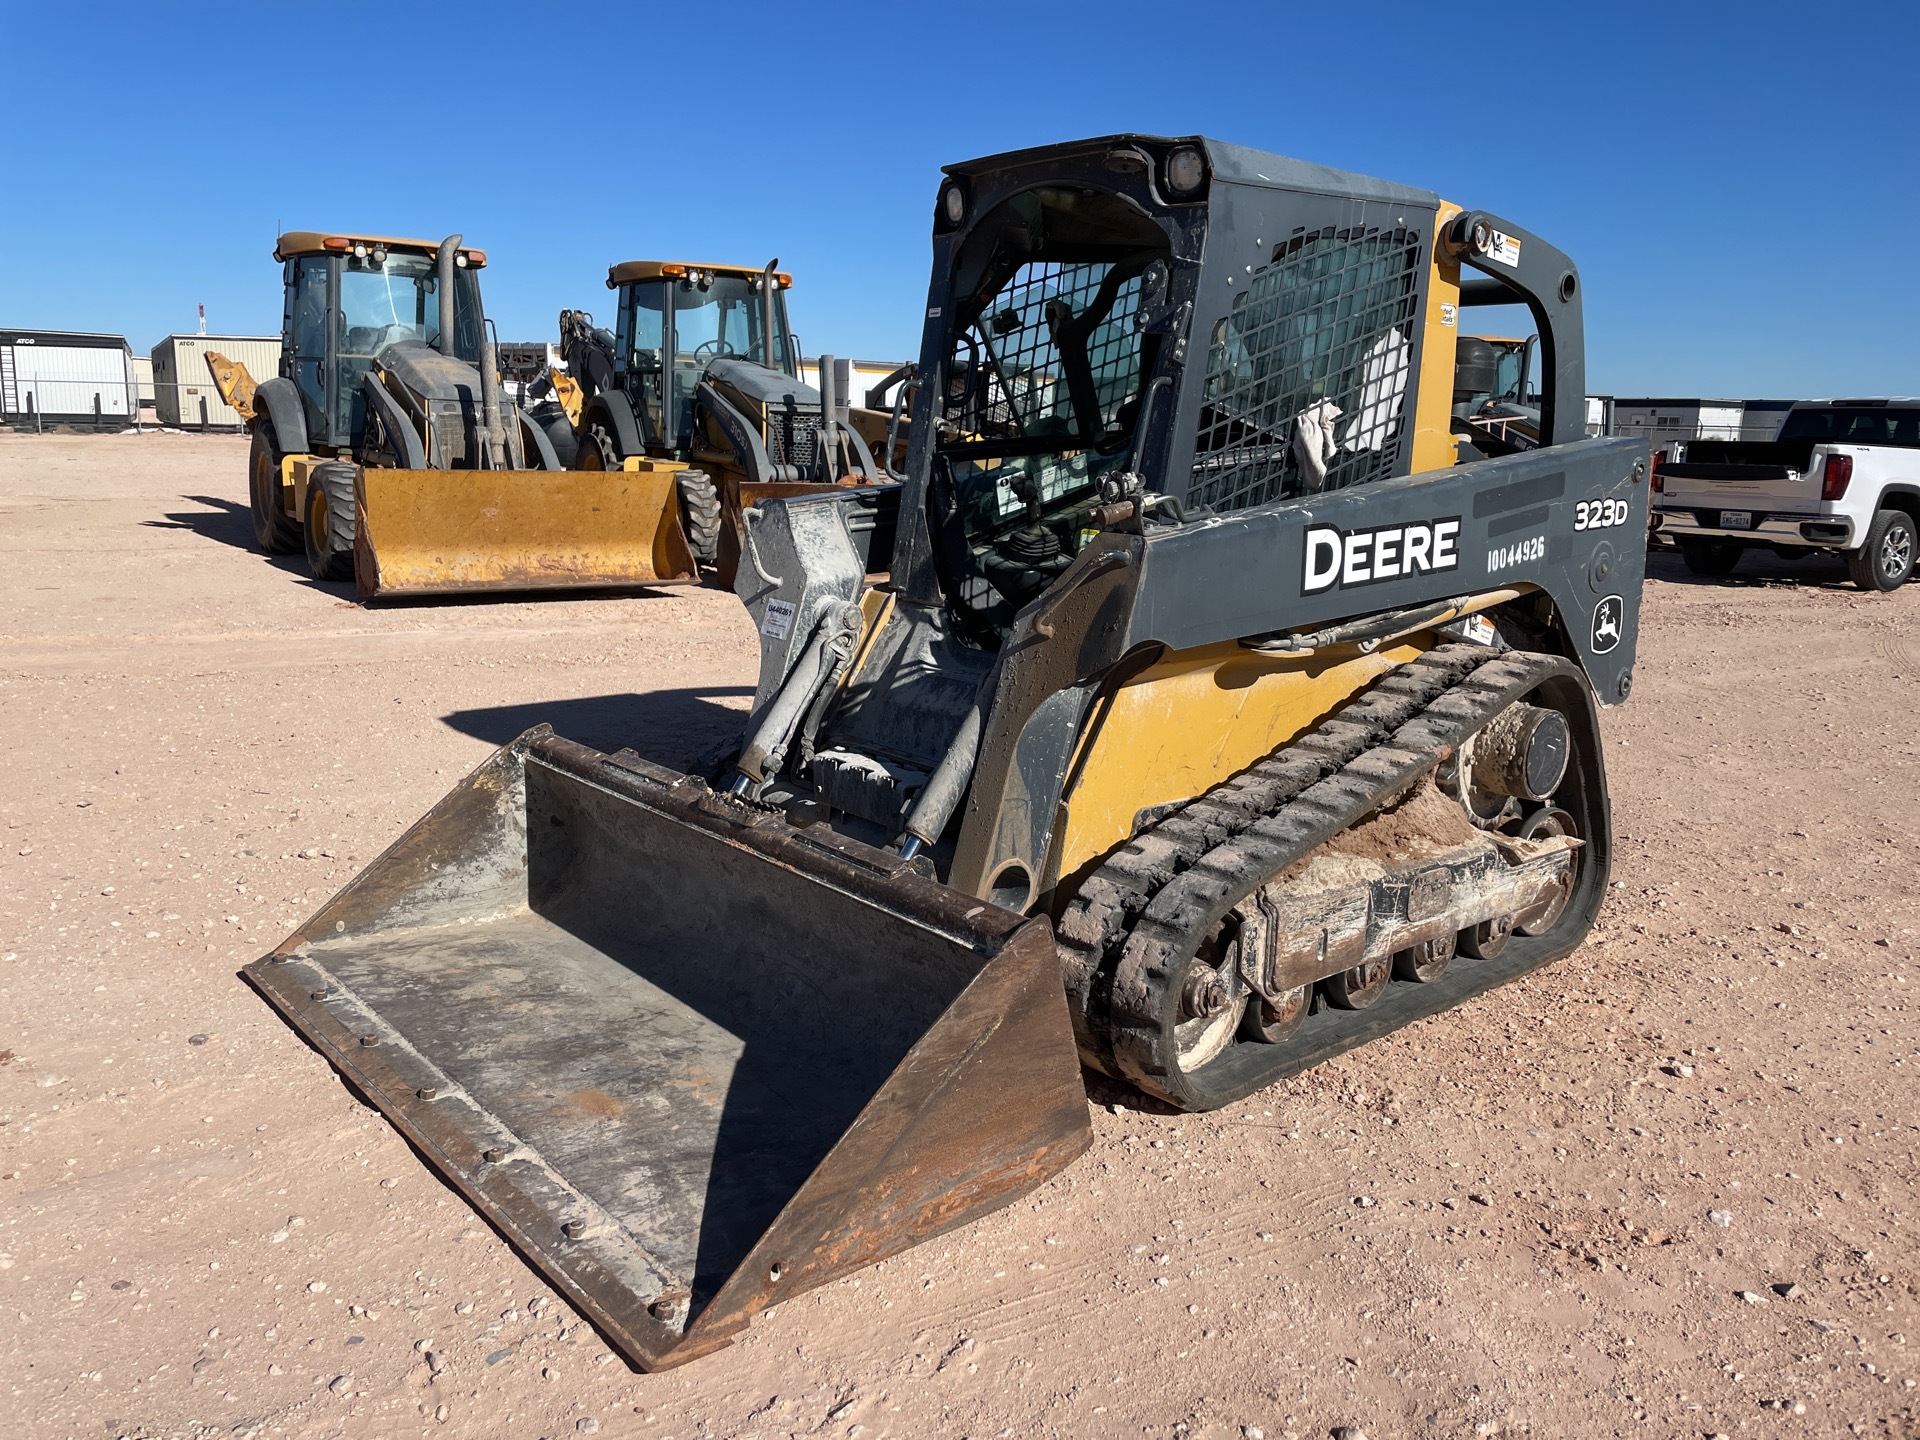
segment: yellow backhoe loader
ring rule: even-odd
[[[1598,713],[1631,690],[1649,485],[1645,443],[1584,436],[1582,290],[1573,261],[1543,238],[1425,191],[1203,139],[1122,134],[951,165],[938,192],[913,424],[888,579],[872,585],[849,526],[861,493],[841,488],[747,508],[737,586],[760,637],[759,688],[731,758],[705,776],[579,746],[540,726],[500,750],[246,977],[637,1365],[664,1367],[720,1347],[762,1309],[987,1213],[1048,1180],[1089,1144],[1083,1065],[1169,1105],[1204,1111],[1521,975],[1579,946],[1604,898],[1613,844]],[[1538,449],[1465,463],[1452,424],[1458,306],[1524,302],[1538,323],[1544,376]]]
[[[585,475],[562,466],[544,432],[504,398],[476,277],[486,257],[454,236],[442,242],[294,231],[281,237],[274,254],[284,265],[286,296],[280,374],[255,383],[243,366],[210,352],[207,363],[223,396],[241,412],[251,428],[250,503],[256,541],[269,554],[304,550],[316,579],[354,579],[361,598],[430,593],[619,587],[697,581],[697,569],[678,519],[674,464],[638,460],[613,474]]]
[[[545,427],[557,453],[580,469],[616,469],[636,455],[677,462],[682,524],[695,556],[730,586],[741,556],[741,512],[765,499],[788,498],[838,486],[862,489],[855,526],[856,543],[884,570],[892,546],[891,511],[869,489],[889,480],[893,457],[908,429],[902,409],[911,387],[897,384],[891,413],[866,407],[853,393],[849,362],[822,356],[819,386],[804,382],[784,300],[793,280],[772,261],[759,269],[718,264],[640,260],[610,266],[606,284],[617,294],[615,328],[599,328],[585,310],[562,310],[558,353],[566,368],[551,379],[557,393]]]

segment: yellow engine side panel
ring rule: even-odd
[[[532,471],[361,469],[357,478],[356,577],[362,598],[395,594],[618,587],[664,583],[697,583],[699,574],[679,523],[675,467],[648,471]]]
[[[1452,401],[1459,323],[1460,267],[1443,256],[1437,239],[1462,211],[1462,207],[1442,200],[1435,219],[1436,244],[1430,272],[1421,363],[1421,376],[1415,401],[1414,434],[1411,467],[1413,473],[1451,467],[1458,461],[1457,438],[1451,433]]]
[[[1140,810],[1192,798],[1242,770],[1307,729],[1384,672],[1423,653],[1427,644],[1408,643],[1340,660],[1262,655],[1230,642],[1170,654],[1123,685],[1111,696],[1076,760],[1077,773],[1066,794],[1054,844],[1053,873],[1064,880],[1129,838]]]

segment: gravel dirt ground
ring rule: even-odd
[[[1834,561],[1747,565],[1731,582],[1693,582],[1670,556],[1653,560],[1635,698],[1606,718],[1619,853],[1610,902],[1590,944],[1543,972],[1210,1116],[1151,1115],[1097,1089],[1094,1150],[1058,1181],[982,1223],[771,1312],[732,1349],[673,1373],[637,1376],[235,977],[500,742],[543,718],[569,737],[683,764],[748,703],[754,636],[734,598],[712,591],[368,608],[250,550],[241,439],[156,435],[0,439],[0,1240],[0,1431],[31,1436],[1136,1436],[1674,1436],[1920,1434],[1915,1048],[1920,590],[1861,595]]]

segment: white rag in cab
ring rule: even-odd
[[[1302,475],[1303,489],[1316,492],[1323,486],[1328,465],[1340,453],[1334,434],[1335,423],[1343,412],[1332,401],[1322,400],[1295,415],[1292,439],[1292,449]]]

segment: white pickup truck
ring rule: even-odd
[[[1690,441],[1677,461],[1655,462],[1654,533],[1673,540],[1689,569],[1701,575],[1729,575],[1747,548],[1767,548],[1786,558],[1820,551],[1844,555],[1853,581],[1865,590],[1892,591],[1912,576],[1920,549],[1920,398],[1801,401],[1788,412],[1777,439],[1769,442]]]

